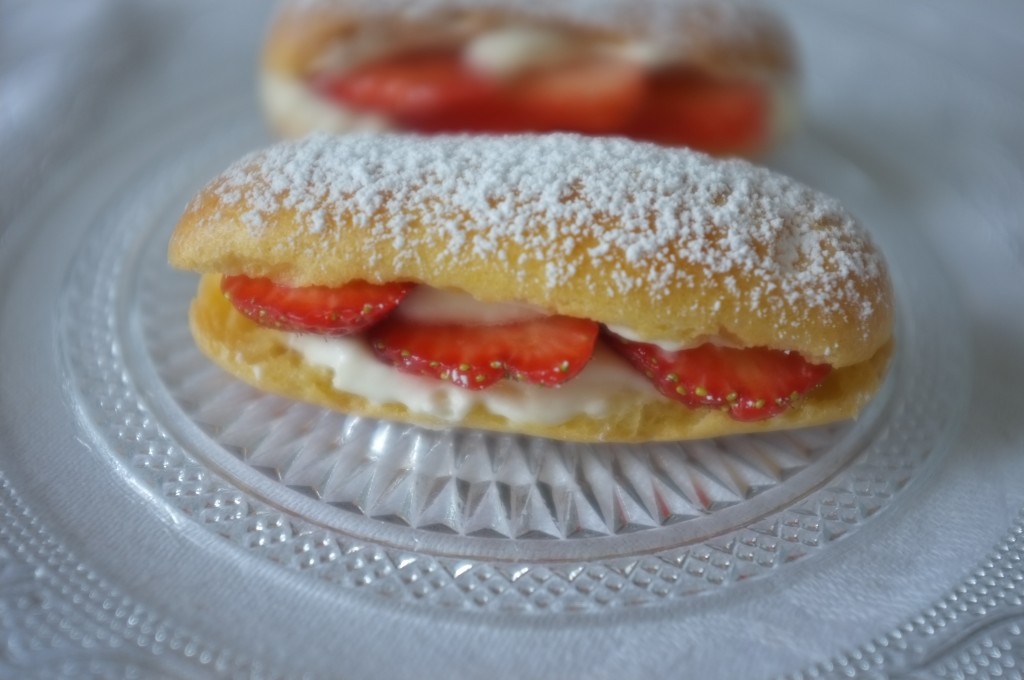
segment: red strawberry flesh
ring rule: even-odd
[[[507,324],[494,325],[430,324],[392,317],[371,329],[367,335],[375,354],[383,361],[405,372],[448,381],[466,389],[484,389],[503,379],[512,379],[545,386],[557,386],[575,377],[591,358],[600,326],[592,321],[556,315]]]
[[[744,421],[762,420],[783,412],[794,400],[820,385],[832,368],[826,364],[811,364],[798,353],[764,348],[732,348],[706,343],[694,348],[675,351],[666,350],[652,344],[627,340],[609,332],[607,336],[609,343],[635,367],[647,375],[662,394],[691,408],[709,407],[727,410],[734,419]]]
[[[358,280],[336,287],[320,286],[290,287],[276,283],[266,278],[252,278],[242,275],[224,276],[221,283],[222,290],[238,311],[261,325],[288,331],[314,333],[328,335],[348,335],[362,330],[378,322],[391,312],[416,284],[398,283],[374,284]]]

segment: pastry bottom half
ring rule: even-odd
[[[306,363],[301,355],[288,347],[282,332],[257,325],[236,311],[220,290],[220,275],[204,274],[190,312],[191,331],[201,351],[222,368],[259,389],[347,413],[376,418],[401,421],[436,428],[463,427],[541,436],[561,440],[587,442],[634,442],[694,439],[813,426],[855,417],[881,386],[893,348],[891,340],[867,361],[832,371],[824,383],[781,415],[757,422],[739,422],[723,412],[710,409],[690,409],[680,403],[630,390],[612,398],[607,414],[601,417],[578,415],[560,424],[513,422],[477,404],[458,423],[442,420],[428,414],[413,412],[398,403],[376,403],[333,387],[331,370]]]

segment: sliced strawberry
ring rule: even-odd
[[[505,378],[548,386],[558,385],[574,377],[587,363],[593,352],[599,329],[595,322],[563,316],[550,316],[510,324],[473,326],[454,324],[427,324],[393,317],[368,331],[368,338],[377,357],[405,372],[446,380],[466,389],[483,389]]]
[[[522,130],[540,132],[561,130],[592,134],[611,134],[623,127],[637,112],[644,98],[646,82],[644,71],[636,64],[614,61],[588,61],[535,71],[510,85],[510,98],[516,110],[520,112]]]
[[[753,82],[723,81],[685,72],[661,74],[653,79],[643,105],[626,130],[628,136],[670,145],[687,146],[705,152],[723,155],[748,152],[761,146],[768,132],[769,101],[764,86]]]
[[[268,278],[251,278],[243,275],[225,276],[221,283],[222,290],[235,307],[244,315],[262,325],[283,330],[331,335],[347,335],[363,329],[379,321],[397,306],[415,284],[407,283],[390,283],[378,285],[359,280],[350,282],[340,287],[315,286],[303,287],[289,287],[275,283]]]
[[[359,110],[387,115],[401,128],[423,132],[465,132],[488,133],[566,131],[589,133],[612,133],[631,119],[642,102],[645,79],[642,70],[634,64],[601,61],[573,64],[532,72],[508,84],[474,70],[465,64],[457,53],[408,54],[366,64],[344,73],[315,77],[311,86],[323,96]]]
[[[399,118],[410,116],[432,117],[455,113],[487,104],[500,96],[499,83],[467,68],[457,53],[432,52],[407,54],[365,64],[339,74],[319,76],[312,80],[312,87],[327,98],[336,100],[360,110],[375,112]]]
[[[645,373],[661,393],[692,408],[706,407],[727,409],[733,418],[743,421],[761,420],[778,414],[785,410],[793,400],[820,385],[832,368],[826,364],[811,364],[797,353],[761,348],[728,348],[707,343],[691,349],[669,351],[652,344],[630,341],[608,332],[609,343],[639,370]]]

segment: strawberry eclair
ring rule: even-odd
[[[170,241],[170,263],[204,273],[191,312],[191,329],[200,348],[220,366],[260,388],[348,412],[439,427],[465,426],[582,441],[638,441],[694,438],[813,425],[854,416],[878,389],[892,350],[893,300],[885,262],[865,232],[835,201],[780,175],[738,160],[717,160],[690,151],[625,140],[574,135],[474,137],[376,135],[316,136],[249,154],[213,181],[190,203]]]
[[[283,135],[296,138],[311,131],[398,130],[425,133],[450,132],[497,133],[565,131],[608,136],[625,136],[724,155],[754,155],[770,147],[791,125],[795,108],[795,59],[791,38],[778,19],[762,6],[733,0],[585,0],[286,0],[269,31],[261,74],[263,101],[270,120]]]

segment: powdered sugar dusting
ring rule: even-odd
[[[384,239],[403,257],[414,257],[411,241],[417,239],[440,252],[441,263],[453,266],[483,256],[519,272],[528,264],[541,271],[546,286],[555,287],[578,275],[582,267],[604,272],[599,279],[588,273],[590,289],[609,296],[643,289],[656,301],[672,290],[705,286],[712,274],[732,292],[745,295],[744,304],[758,315],[772,314],[780,319],[796,308],[831,314],[853,309],[863,320],[873,315],[873,304],[855,282],[885,279],[885,265],[860,226],[837,202],[781,175],[739,160],[718,160],[693,152],[619,139],[567,135],[483,137],[421,137],[394,135],[313,136],[298,142],[283,143],[240,160],[215,183],[218,198],[229,205],[243,198],[248,209],[241,219],[257,237],[281,207],[297,212],[300,229],[328,248],[332,234],[347,217],[373,241]],[[422,220],[430,229],[412,229],[415,220]]]

